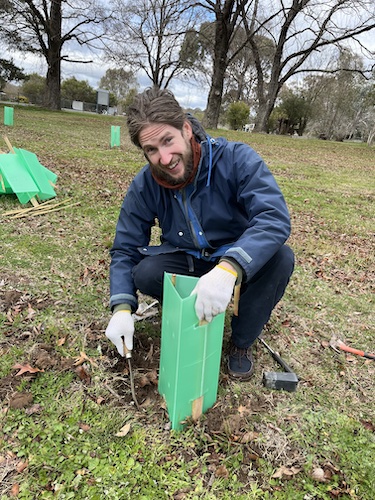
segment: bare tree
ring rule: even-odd
[[[267,123],[281,88],[291,77],[301,72],[322,71],[322,62],[313,61],[313,56],[324,53],[327,49],[347,42],[356,43],[358,48],[365,50],[365,45],[361,42],[360,35],[375,30],[375,3],[371,0],[365,0],[354,2],[350,0],[292,0],[288,5],[284,0],[269,2],[257,0],[258,8],[253,10],[251,19],[243,12],[244,24],[252,50],[257,72],[257,93],[258,109],[255,127],[257,131],[267,131]],[[259,59],[259,46],[256,34],[263,34],[274,41],[275,51],[272,60],[272,70],[269,78],[264,74],[263,67]],[[365,74],[365,70],[358,70]]]
[[[362,67],[362,59],[358,56],[353,55],[349,50],[340,51],[337,58],[346,69],[335,72],[310,75],[306,77],[302,89],[305,100],[311,104],[312,115],[308,128],[309,134],[335,140],[341,140],[356,137],[366,141],[374,124],[375,111],[374,106],[375,102],[374,81],[369,82],[359,73],[349,69]]]
[[[254,109],[256,102],[256,94],[254,91],[257,81],[257,72],[250,42],[247,42],[243,47],[243,39],[246,35],[243,29],[237,33],[241,35],[240,40],[234,42],[237,46],[241,44],[243,49],[238,52],[236,57],[232,58],[225,75],[223,100],[227,102],[242,101],[246,102]],[[263,36],[255,35],[259,49],[258,54],[258,60],[262,67],[263,74],[269,77],[272,68],[271,61],[275,51],[275,47],[272,40]]]
[[[246,43],[235,50],[230,51],[231,44],[235,36],[237,28],[239,27],[243,13],[245,13],[254,0],[202,0],[196,4],[215,16],[215,25],[212,78],[208,98],[207,107],[205,112],[204,125],[210,128],[216,128],[218,124],[223,94],[224,82],[225,75],[227,68],[231,61],[243,47]]]
[[[100,87],[108,90],[114,94],[117,100],[125,99],[128,94],[132,89],[137,88],[137,81],[135,76],[132,71],[128,71],[123,68],[113,68],[107,70],[104,76],[101,78],[99,83]]]
[[[182,74],[186,69],[180,57],[180,51],[185,33],[193,27],[197,21],[197,11],[193,9],[191,0],[141,0],[136,2],[132,0],[112,0],[112,4],[116,13],[116,18],[113,22],[111,29],[113,41],[107,48],[108,57],[118,65],[124,65],[145,73],[153,85],[160,87],[167,87],[172,79]]]
[[[86,46],[91,47],[103,37],[106,32],[105,21],[109,17],[108,8],[104,9],[99,0],[77,0],[71,5],[68,0],[0,0],[0,33],[9,47],[18,50],[41,55],[47,63],[46,88],[44,104],[51,109],[60,109],[61,81],[61,61],[87,63],[93,60],[77,60],[63,53],[63,48],[68,42],[79,47]]]

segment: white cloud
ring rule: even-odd
[[[171,90],[174,94],[176,98],[181,105],[186,108],[201,108],[203,111],[206,107],[207,103],[208,89],[203,88],[195,83],[186,81],[186,82],[177,81],[171,86]]]
[[[93,59],[94,63],[73,63],[62,61],[61,71],[63,79],[74,77],[79,80],[83,80],[88,81],[89,85],[95,89],[99,89],[99,81],[105,74],[106,70],[114,66],[104,62],[100,57],[91,54],[87,54],[87,60]],[[182,81],[176,80],[169,86],[179,103],[185,108],[198,108],[205,109],[207,102],[208,89],[201,88],[202,86],[190,81]],[[45,61],[35,55],[27,54],[27,55],[17,52],[8,55],[13,58],[15,64],[22,69],[27,74],[36,73],[46,77],[47,67]],[[151,85],[150,80],[144,75],[140,75],[138,79],[141,90]],[[77,52],[68,54],[76,60],[83,59],[82,52]]]

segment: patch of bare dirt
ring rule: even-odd
[[[161,397],[158,392],[158,376],[160,356],[160,338],[152,338],[144,334],[136,334],[134,341],[134,347],[132,353],[131,364],[134,380],[134,384],[135,392],[138,404],[145,410],[151,408],[157,411],[162,411],[164,404]],[[112,373],[119,375],[120,379],[114,383],[114,389],[126,403],[132,404],[133,400],[130,388],[130,374],[128,360],[117,356],[117,361],[111,369]],[[114,354],[111,347],[109,354]]]

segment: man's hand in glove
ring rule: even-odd
[[[130,352],[133,348],[134,321],[130,310],[120,310],[115,312],[110,320],[106,330],[105,334],[110,341],[116,346],[117,350],[121,356],[124,356],[123,339],[125,340],[125,345]]]
[[[199,320],[211,321],[213,317],[225,311],[231,299],[234,287],[237,277],[237,273],[229,263],[224,262],[217,265],[210,271],[204,275],[198,280],[197,284],[191,294],[197,294],[195,305],[195,310]]]

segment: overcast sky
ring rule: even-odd
[[[62,79],[74,77],[78,80],[83,80],[88,81],[89,85],[96,90],[99,88],[99,81],[105,74],[110,65],[104,64],[102,60],[98,58],[96,62],[87,64],[81,63],[72,63],[62,62]],[[175,95],[180,104],[185,108],[199,108],[204,110],[207,103],[208,89],[202,88],[202,85],[195,84],[192,82],[185,82],[175,81],[169,88]],[[45,77],[47,71],[45,62],[34,55],[29,54],[13,53],[12,56],[15,64],[22,69],[26,74],[37,73]],[[139,89],[142,90],[151,84],[150,80],[146,76],[137,78],[140,86]],[[77,59],[77,53],[73,56]]]
[[[95,89],[99,89],[99,81],[104,76],[107,69],[112,66],[106,65],[101,58],[97,57],[92,64],[62,62],[62,79],[74,77],[80,80],[88,81],[89,85]],[[203,110],[206,108],[209,88],[190,81],[183,81],[174,80],[171,84],[170,89],[175,95],[180,104],[186,108],[199,108]],[[23,69],[26,74],[35,72],[46,77],[46,63],[35,55],[14,52],[8,56],[13,58],[15,64],[19,67]],[[364,33],[358,37],[365,46],[370,50],[375,51],[375,37],[373,31],[369,33]],[[76,59],[84,58],[87,54],[87,60],[95,58],[92,54],[88,55],[85,48],[81,47],[79,51],[72,52],[71,58]],[[138,77],[139,87],[141,91],[152,83],[145,75]],[[353,43],[353,50],[358,51],[358,45]]]

